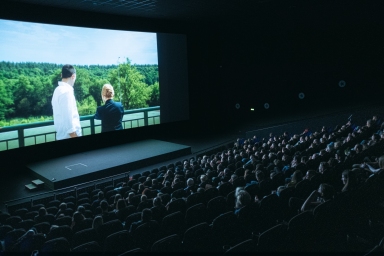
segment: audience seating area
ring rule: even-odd
[[[34,251],[41,253],[59,252],[64,253],[104,253],[108,255],[118,255],[142,252],[182,252],[186,253],[211,252],[222,254],[244,252],[271,253],[304,252],[342,252],[370,255],[384,252],[384,145],[383,122],[376,115],[365,124],[355,124],[350,121],[334,128],[324,126],[320,131],[305,130],[298,134],[272,134],[267,138],[240,138],[229,146],[181,161],[176,161],[145,172],[53,195],[8,207],[8,211],[0,213],[0,229],[1,251],[30,254]]]

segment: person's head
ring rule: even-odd
[[[101,96],[103,101],[104,102],[108,100],[113,98],[114,96],[114,90],[112,86],[113,85],[108,84],[104,84],[102,88]]]
[[[297,183],[303,179],[303,175],[301,171],[300,170],[296,170],[292,175],[292,179],[290,180],[294,183]]]
[[[204,191],[204,188],[198,188],[197,191],[197,193],[204,193],[205,189]]]
[[[357,154],[362,152],[363,148],[364,147],[360,144],[356,144],[354,148],[354,149]]]
[[[264,180],[265,175],[264,174],[262,171],[257,171],[255,175],[257,180],[257,181],[261,182],[260,181]]]
[[[330,185],[325,183],[321,183],[323,184],[320,184],[318,191],[323,199],[326,201],[333,198],[333,197],[335,193],[334,188]]]
[[[244,187],[237,187],[235,191],[235,197],[236,197],[241,193],[239,192],[244,191]]]
[[[118,201],[119,200],[122,198],[120,194],[116,194],[114,199],[114,203],[115,205]]]
[[[85,219],[84,215],[79,212],[76,211],[73,215],[72,221],[76,223],[80,222]]]
[[[117,210],[121,210],[126,207],[126,205],[125,200],[124,200],[120,198],[117,202],[116,204],[116,208]]]
[[[375,134],[372,135],[371,140],[376,141],[377,141],[381,138],[380,137],[379,135],[375,133]]]
[[[341,176],[342,183],[345,185],[346,184],[348,180],[350,170],[349,172],[349,170],[344,170],[342,173],[342,178]]]
[[[162,203],[161,197],[158,197],[158,196],[154,198],[153,201],[153,205],[156,206],[160,206]]]
[[[316,171],[314,170],[308,170],[304,178],[304,179],[308,179],[309,181],[315,174],[316,176]]]
[[[287,187],[283,186],[279,186],[277,189],[277,195],[279,196],[281,191],[285,189]]]
[[[305,163],[304,164],[308,161],[308,157],[306,156],[302,156],[301,159],[301,163]]]
[[[156,179],[152,179],[152,185],[158,185],[158,180]]]
[[[108,210],[108,206],[109,208],[108,202],[105,200],[104,200],[100,202],[100,206],[103,212],[107,212]]]
[[[47,213],[46,209],[44,208],[46,207],[41,207],[39,210],[38,215],[41,216],[45,216]]]
[[[323,173],[328,170],[329,166],[330,165],[326,162],[320,162],[319,167],[319,172],[322,173]]]
[[[128,202],[132,202],[131,201],[135,194],[133,193],[135,192],[130,192],[128,195],[128,199],[127,197]]]
[[[66,203],[62,203],[59,205],[59,209],[63,211],[67,209],[67,204]]]
[[[152,211],[150,209],[146,208],[147,209],[143,209],[141,216],[141,218],[143,222],[147,222],[151,220],[152,218]]]
[[[62,67],[61,77],[63,82],[65,82],[72,86],[74,85],[76,78],[76,69],[71,65],[67,64]]]
[[[246,191],[245,190],[241,190],[236,197],[236,208],[241,208],[250,204],[251,202],[251,198],[250,194]]]
[[[232,178],[228,181],[232,183],[239,177],[235,174],[232,174],[231,177]]]
[[[59,227],[58,225],[51,225],[50,230],[50,232],[55,229]]]
[[[95,217],[93,221],[92,226],[93,229],[97,229],[103,225],[103,220],[102,216],[99,215]]]
[[[230,175],[231,171],[229,168],[225,168],[224,171],[224,175],[226,176]]]
[[[207,181],[208,180],[208,176],[206,175],[201,175],[200,179],[201,181],[201,183],[203,183]]]
[[[141,202],[145,202],[147,200],[147,196],[146,195],[142,195],[141,198]]]
[[[190,177],[187,181],[187,185],[188,187],[192,187],[194,184],[194,180],[191,178]]]
[[[81,205],[79,207],[78,205],[77,211],[84,215],[85,211],[85,207]]]

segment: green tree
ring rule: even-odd
[[[109,81],[105,79],[92,79],[92,84],[89,88],[89,93],[93,98],[97,105],[97,106],[101,106],[102,102],[101,92],[104,84],[109,84]]]
[[[92,83],[91,82],[91,81],[88,70],[80,68],[77,68],[76,71],[76,80],[74,86],[74,93],[77,101],[82,101],[90,95],[89,93],[89,89]]]
[[[149,106],[159,106],[160,104],[160,95],[159,84],[157,81],[156,83],[150,86],[151,91],[151,95],[150,99]]]
[[[12,106],[13,102],[7,90],[6,89],[5,84],[1,79],[0,81],[0,120],[4,120],[9,112],[12,112],[13,110]]]
[[[77,106],[80,117],[81,116],[95,114],[97,106],[95,101],[94,101],[92,97],[87,97],[87,98],[81,101],[82,102],[77,102]]]
[[[34,91],[34,89],[30,82],[29,78],[23,75],[20,75],[18,80],[16,84],[15,85],[14,98],[14,102],[17,116],[27,117],[28,116],[32,113],[31,104],[29,97]]]
[[[128,58],[126,63],[120,64],[116,70],[112,70],[110,74],[110,80],[115,90],[115,98],[120,99],[125,109],[132,109],[148,107],[147,101],[150,100],[151,89],[144,81],[145,77],[139,72],[138,72],[136,68],[131,65]]]

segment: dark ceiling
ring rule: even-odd
[[[269,7],[286,3],[288,1],[272,0],[2,0],[2,2],[25,3],[84,11],[128,16],[142,18],[176,20],[186,22],[192,22],[205,20],[229,19],[255,15],[256,11],[265,6]],[[288,0],[289,4],[293,2]]]

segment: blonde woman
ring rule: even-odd
[[[123,105],[119,102],[114,102],[113,100],[114,94],[114,90],[111,84],[105,84],[102,89],[101,95],[103,101],[105,105],[98,107],[94,118],[102,121],[102,132],[105,132],[117,130],[122,130],[123,128],[122,124],[122,120],[124,113]]]

